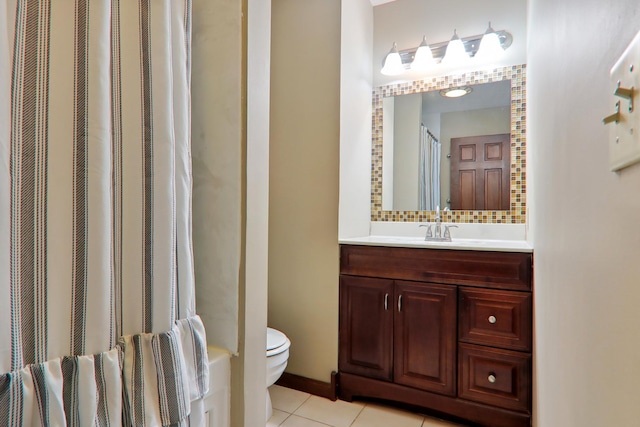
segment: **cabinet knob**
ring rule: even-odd
[[[491,373],[488,377],[488,381],[493,384],[494,383],[495,383],[497,379],[495,375],[496,374]]]
[[[495,316],[492,315],[488,317],[488,319],[489,323],[494,324],[496,323],[497,319]]]

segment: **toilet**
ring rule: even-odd
[[[273,410],[270,396],[268,388],[278,380],[286,368],[289,355],[289,349],[291,342],[284,333],[275,329],[267,327],[267,332],[266,359],[267,367],[266,385],[267,389],[266,398],[266,404],[267,420],[272,417]]]

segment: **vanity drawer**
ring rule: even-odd
[[[459,344],[459,388],[458,392],[460,398],[522,412],[530,412],[531,402],[531,354],[465,344]]]
[[[521,292],[486,290],[460,287],[459,292],[459,340],[463,342],[500,347],[517,350],[530,351],[531,347],[532,326],[531,324],[532,298],[530,293]]]

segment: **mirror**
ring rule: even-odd
[[[526,130],[525,124],[526,110],[526,65],[522,64],[488,70],[473,71],[462,74],[433,77],[422,80],[379,86],[373,90],[372,167],[372,221],[429,221],[435,219],[434,206],[453,209],[445,214],[443,220],[454,222],[485,223],[526,223]],[[484,169],[461,173],[453,164],[475,159],[501,159],[501,167],[490,165]],[[468,178],[475,173],[487,178],[483,181],[475,181],[475,189],[489,183],[501,191],[491,190],[489,196],[473,192],[475,199],[488,200],[488,204],[469,205],[474,182]],[[471,93],[456,99],[444,99],[439,91],[456,87],[470,87]],[[436,154],[429,154],[426,144],[420,145],[420,140],[437,139],[441,145],[439,162]],[[440,180],[440,193],[425,191],[430,182]],[[450,192],[451,184],[466,191],[460,198],[460,192]],[[440,164],[440,174],[432,173],[431,163]],[[458,180],[452,180],[450,174],[452,166],[457,172]],[[409,149],[402,146],[404,139],[411,140]],[[403,132],[411,134],[411,138],[402,136]]]
[[[384,210],[416,211],[441,209],[492,210],[509,210],[510,138],[510,127],[511,83],[509,79],[500,81],[465,86],[460,97],[447,97],[445,90],[438,90],[384,97],[382,101],[383,109],[383,184],[382,201]]]

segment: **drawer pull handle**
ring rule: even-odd
[[[398,302],[398,312],[401,312],[402,306],[402,295],[399,295]]]
[[[489,316],[488,319],[489,323],[494,324],[497,322],[497,318],[496,317],[492,315],[493,316]]]
[[[488,381],[493,384],[494,383],[495,383],[497,379],[495,375],[496,374],[491,373],[488,377]]]
[[[384,307],[385,311],[388,310],[388,299],[389,295],[390,294],[386,293],[384,299]]]

